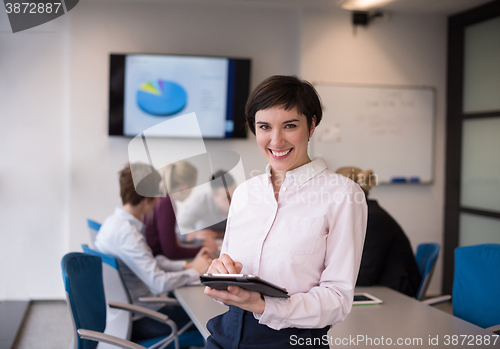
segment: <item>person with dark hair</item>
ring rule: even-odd
[[[229,311],[210,320],[207,325],[210,334],[205,348],[295,348],[293,338],[298,338],[310,348],[329,348],[323,339],[331,326],[345,319],[351,309],[354,287],[359,268],[366,225],[367,211],[364,193],[357,184],[331,171],[321,159],[311,160],[307,153],[308,141],[322,117],[321,103],[313,85],[294,76],[272,76],[259,84],[251,94],[246,105],[246,115],[249,129],[255,134],[258,147],[268,162],[266,172],[239,185],[233,195],[220,259],[213,260],[208,272],[214,274],[252,274],[288,290],[289,298],[273,298],[235,286],[229,286],[226,291],[205,287],[205,294],[229,306]]]
[[[381,207],[376,200],[368,199],[369,192],[373,186],[375,177],[372,170],[363,171],[356,167],[340,167],[336,172],[349,178],[358,183],[365,193],[368,205],[368,215],[367,228],[360,268],[356,286],[368,286],[379,285],[386,286],[412,297],[416,296],[422,279],[409,239],[394,218]]]
[[[117,207],[112,215],[107,218],[102,225],[96,237],[95,246],[98,251],[117,257],[122,277],[134,304],[160,311],[168,316],[176,323],[179,328],[188,323],[189,318],[179,305],[167,305],[162,308],[160,304],[140,303],[139,298],[152,296],[169,292],[176,288],[198,280],[200,275],[206,271],[210,263],[209,252],[203,248],[189,264],[184,261],[172,261],[161,255],[154,257],[143,235],[144,225],[142,221],[144,215],[152,212],[158,196],[163,195],[160,190],[161,175],[146,164],[135,163],[127,166],[119,172],[120,192],[122,200],[122,207]],[[132,340],[138,340],[161,336],[169,334],[171,330],[168,326],[145,317],[135,316],[132,329]]]
[[[319,125],[322,118],[322,109],[320,100],[316,91],[312,85],[306,81],[302,81],[294,76],[272,76],[260,84],[250,95],[245,108],[245,115],[247,120],[247,124],[252,133],[256,136],[256,128],[255,117],[257,112],[274,107],[278,107],[287,111],[295,109],[298,114],[306,117],[307,129],[313,129]]]
[[[178,223],[182,231],[190,233],[180,236],[181,241],[188,243],[192,243],[198,241],[204,241],[208,238],[223,238],[232,195],[237,186],[234,179],[230,174],[223,170],[218,170],[212,177],[210,182],[211,192],[202,194],[197,197],[188,204],[186,206],[178,218]]]

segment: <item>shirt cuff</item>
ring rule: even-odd
[[[269,327],[273,329],[278,330],[285,327],[284,321],[287,317],[289,315],[282,312],[288,308],[286,303],[290,301],[290,299],[279,298],[264,296],[265,302],[265,308],[263,314],[259,315],[254,313],[254,317],[259,320],[259,324],[267,325]]]
[[[263,315],[264,314],[259,314],[254,312],[253,315],[256,320],[260,320]],[[265,301],[265,304],[267,304],[266,297],[262,295],[261,294],[261,298]]]
[[[185,265],[186,265],[185,261],[180,260],[182,261],[172,261],[172,271],[181,271],[185,269]]]
[[[219,300],[215,299],[213,299],[214,301],[222,305],[227,306],[228,306],[228,305]]]
[[[198,271],[193,268],[189,268],[191,269],[185,269],[185,273],[189,275],[190,279],[190,283],[191,282],[199,281],[200,276],[198,272]]]

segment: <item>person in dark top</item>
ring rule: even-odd
[[[174,206],[176,201],[183,201],[189,197],[192,188],[195,186],[197,177],[197,169],[190,163],[186,161],[179,161],[166,167],[165,176],[169,182],[167,186],[173,192],[166,197],[158,200],[154,208],[153,216],[146,216],[144,222],[146,225],[145,232],[145,236],[147,243],[151,249],[154,256],[161,255],[174,260],[190,258],[194,258],[204,245],[213,254],[217,248],[214,238],[208,237],[206,238],[202,245],[192,247],[181,244],[178,239],[176,232],[177,224],[176,216]]]
[[[336,172],[353,180],[360,185],[367,197],[368,211],[368,222],[361,263],[356,286],[366,286],[379,285],[386,286],[412,297],[416,296],[422,277],[419,271],[410,242],[402,229],[392,216],[383,209],[376,200],[368,199],[369,190],[373,187],[375,177],[372,170],[363,171],[356,167],[344,167],[337,170]]]
[[[167,197],[159,199],[154,209],[153,216],[147,219],[146,232],[146,239],[148,244],[152,250],[154,256],[159,255],[163,255],[170,259],[177,260],[177,259],[194,258],[199,251],[201,250],[202,246],[192,247],[184,246],[179,243],[177,236],[175,232],[177,223],[172,201],[170,197]]]

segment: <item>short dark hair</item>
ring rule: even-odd
[[[223,177],[226,186],[227,186],[226,190],[235,183],[234,178],[227,172],[223,170],[220,170],[213,174],[213,175],[210,182],[211,187],[213,192],[219,188],[223,187],[224,185],[223,181],[215,181],[215,179],[219,177]]]
[[[307,118],[308,129],[311,128],[313,117],[316,116],[315,126],[319,125],[323,114],[319,95],[312,85],[307,81],[298,79],[296,76],[287,76],[275,75],[266,79],[257,86],[250,95],[247,101],[245,109],[245,114],[248,126],[252,133],[255,134],[255,115],[259,110],[263,110],[277,106],[283,106],[285,110],[290,110],[296,107],[298,112]]]
[[[120,195],[122,200],[122,205],[130,204],[134,206],[138,205],[145,198],[158,196],[161,193],[159,187],[162,178],[160,174],[150,166],[142,163],[133,163],[132,165],[128,164],[119,172]],[[134,185],[134,182],[132,172],[138,177],[135,178],[141,178],[140,182]]]

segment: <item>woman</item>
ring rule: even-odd
[[[290,298],[273,298],[232,286],[225,290],[205,289],[205,294],[230,306],[229,312],[209,320],[207,327],[211,332],[206,348],[286,348],[295,343],[310,343],[309,348],[328,348],[326,333],[330,326],[344,319],[352,307],[353,292],[360,261],[366,224],[367,211],[364,194],[357,184],[329,170],[321,158],[311,161],[307,153],[308,141],[322,117],[321,105],[317,93],[309,83],[290,76],[273,76],[262,82],[251,94],[246,106],[246,116],[249,128],[255,135],[260,150],[269,163],[264,174],[250,179],[237,188],[232,200],[221,257],[213,261],[207,273],[240,273],[256,275],[288,290]]]
[[[191,188],[195,186],[197,178],[197,168],[187,161],[179,161],[174,164],[167,165],[164,172],[165,177],[168,181],[167,188],[172,194],[159,200],[155,206],[153,216],[145,218],[146,227],[145,234],[147,242],[152,250],[154,255],[163,255],[170,259],[182,259],[195,257],[202,247],[189,247],[181,246],[178,240],[176,232],[177,224],[174,206],[176,201],[183,201],[188,198],[191,192]],[[216,247],[215,241],[211,236],[205,237],[204,245],[214,254]]]

